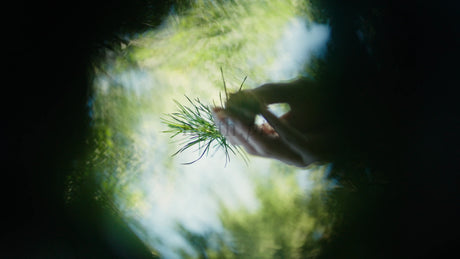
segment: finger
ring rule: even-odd
[[[223,135],[227,137],[227,136],[231,135],[231,127],[232,129],[234,124],[233,120],[225,110],[219,107],[216,107],[212,109],[212,116],[217,128],[221,133]]]
[[[306,78],[302,78],[291,82],[279,83],[268,83],[260,86],[252,90],[248,90],[253,95],[260,99],[264,104],[279,103],[288,103],[302,101],[306,97],[308,97],[310,91],[314,90],[316,83]]]
[[[284,143],[292,150],[296,153],[300,155],[306,164],[310,164],[318,160],[314,155],[313,151],[309,148],[310,144],[307,137],[294,128],[290,126],[283,121],[279,119],[273,114],[265,109],[261,111],[262,115],[278,134],[283,143]]]
[[[248,153],[253,155],[276,159],[291,165],[300,166],[305,166],[309,164],[305,162],[301,155],[284,142],[276,135],[269,135],[261,129],[246,124],[234,116],[221,109],[214,109],[214,113],[213,115],[220,124],[219,129],[231,144],[242,146]]]
[[[306,165],[303,161],[302,157],[293,150],[287,145],[283,142],[282,142],[280,138],[275,135],[267,135],[263,130],[256,128],[252,127],[248,127],[240,122],[236,121],[235,126],[234,136],[238,139],[249,153],[255,155],[264,157],[277,159],[286,163],[298,166],[304,166]]]
[[[247,134],[250,130],[250,127],[233,118],[221,108],[214,108],[212,113],[214,120],[218,125],[218,129],[226,138],[232,145],[236,145],[241,146],[250,154],[255,155],[260,155],[254,148],[247,140],[248,138]]]
[[[250,146],[256,151],[256,155],[264,157],[276,159],[285,163],[296,166],[301,167],[308,165],[308,164],[304,162],[303,158],[282,141],[279,137],[269,136],[262,134],[252,134],[247,138],[248,146]]]

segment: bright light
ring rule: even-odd
[[[196,159],[198,152],[185,152],[176,157],[170,157],[179,146],[170,140],[169,135],[162,133],[165,128],[160,121],[161,115],[175,111],[173,100],[185,101],[184,95],[207,102],[218,101],[218,93],[223,90],[219,70],[223,68],[228,86],[236,90],[245,75],[249,77],[244,87],[251,88],[270,81],[287,80],[298,76],[309,62],[312,55],[319,55],[323,51],[329,35],[329,27],[309,22],[307,17],[298,11],[303,1],[242,1],[238,4],[224,2],[220,6],[197,3],[187,14],[172,15],[159,30],[153,31],[133,40],[116,59],[101,65],[94,83],[94,94],[92,116],[95,122],[95,130],[100,132],[98,142],[100,146],[95,152],[95,158],[92,162],[98,165],[102,188],[113,190],[113,200],[133,230],[152,250],[166,258],[181,258],[181,252],[196,257],[201,252],[197,244],[190,241],[184,231],[206,239],[206,245],[200,245],[210,257],[219,258],[219,253],[231,253],[245,237],[257,242],[250,233],[266,233],[266,240],[259,244],[267,256],[280,245],[267,242],[278,235],[286,235],[286,243],[293,248],[292,255],[296,254],[295,248],[299,248],[316,226],[314,217],[303,207],[298,207],[299,200],[307,204],[314,185],[317,191],[321,190],[321,181],[309,180],[311,171],[296,169],[268,159],[251,157],[248,165],[235,156],[225,167],[225,156],[220,151],[189,166],[180,164]],[[271,210],[283,210],[287,216],[276,224],[270,221],[263,224],[263,214]],[[251,224],[246,237],[235,232],[238,224],[244,229],[252,220],[261,224]],[[251,253],[242,249],[240,253]],[[299,217],[290,218],[291,214]]]

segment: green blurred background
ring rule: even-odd
[[[346,4],[336,1],[307,1],[317,12],[305,12],[313,20],[331,25],[331,43],[325,63],[312,63],[318,79],[328,86],[335,99],[332,105],[345,109],[349,123],[341,124],[346,135],[355,140],[353,150],[363,151],[375,177],[389,180],[390,184],[370,185],[365,168],[340,162],[331,176],[339,180],[343,187],[323,197],[307,196],[321,204],[305,203],[293,191],[285,198],[300,204],[293,209],[276,209],[262,213],[262,217],[227,218],[227,227],[235,232],[257,234],[258,224],[264,224],[275,230],[277,219],[295,223],[307,214],[321,215],[334,212],[336,225],[328,238],[313,245],[302,239],[308,248],[303,255],[317,255],[324,258],[407,258],[447,254],[456,237],[457,167],[449,163],[456,160],[457,111],[451,86],[455,86],[455,67],[449,63],[456,60],[454,35],[459,31],[451,15],[457,8],[451,4],[411,4],[388,1],[352,1]],[[14,18],[6,18],[6,75],[3,108],[4,125],[1,130],[5,138],[2,150],[2,171],[6,177],[3,196],[5,201],[4,219],[6,243],[2,244],[2,255],[6,257],[59,258],[151,258],[152,253],[140,234],[136,235],[128,225],[123,209],[112,198],[115,182],[106,180],[106,191],[101,192],[101,181],[87,175],[94,171],[94,164],[86,163],[99,147],[110,148],[111,141],[97,143],[93,140],[115,139],[112,145],[118,145],[124,140],[115,136],[118,130],[126,133],[131,122],[110,122],[117,130],[100,127],[90,115],[97,116],[91,103],[103,100],[94,98],[94,81],[101,77],[94,68],[106,64],[115,64],[114,69],[136,66],[135,62],[169,62],[178,66],[185,66],[184,59],[195,69],[194,77],[218,87],[218,66],[210,63],[203,75],[193,64],[209,55],[216,64],[223,67],[230,85],[239,85],[245,74],[249,76],[248,86],[254,87],[268,78],[253,63],[239,62],[241,57],[231,55],[238,44],[209,46],[210,52],[195,57],[188,55],[171,60],[165,55],[148,53],[139,48],[119,62],[120,56],[111,53],[123,53],[124,48],[129,48],[131,39],[137,38],[141,46],[149,43],[141,40],[151,29],[162,28],[162,21],[171,11],[172,1],[113,1],[62,3],[57,1],[9,3],[4,7]],[[108,109],[122,116],[105,116],[104,120],[124,119],[139,120],[129,112],[131,103],[123,103],[124,90],[110,92],[119,103]],[[291,247],[293,240],[276,240],[287,235],[274,232],[264,245]],[[119,153],[101,152],[123,165],[138,158]],[[189,235],[182,229],[198,250],[206,246],[210,237]],[[194,5],[183,0],[177,5],[176,13],[186,13]],[[283,196],[265,189],[266,203]],[[225,30],[225,25],[192,34]],[[304,225],[289,225],[285,230],[310,228]],[[148,109],[149,102],[139,101],[134,106]],[[238,220],[255,228],[240,230]],[[271,257],[291,258],[280,250]],[[178,45],[188,36],[176,34]],[[239,244],[254,246],[249,239]],[[188,80],[175,73],[175,80]],[[144,58],[152,55],[159,57],[152,61]],[[199,97],[207,91],[192,92]],[[131,203],[140,197],[130,196]],[[213,14],[211,7],[203,13]],[[221,213],[223,220],[231,214]],[[378,86],[369,90],[365,85]],[[372,140],[378,135],[377,146]],[[169,97],[160,100],[168,104]],[[116,107],[128,107],[119,112]],[[104,169],[104,159],[98,159]]]

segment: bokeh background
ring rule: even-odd
[[[184,251],[196,257],[215,247],[224,247],[215,258],[233,253],[234,243],[251,258],[257,246],[266,258],[292,258],[313,255],[326,258],[385,258],[441,255],[448,252],[456,237],[457,198],[456,137],[458,130],[455,95],[450,91],[455,85],[456,36],[459,31],[451,15],[458,9],[448,3],[411,4],[387,1],[353,1],[346,4],[333,1],[269,1],[272,5],[233,5],[240,8],[220,8],[216,1],[177,2],[169,1],[126,1],[62,3],[61,2],[10,3],[4,9],[13,15],[5,21],[6,78],[3,89],[2,172],[6,176],[3,195],[6,206],[3,215],[5,227],[2,253],[7,257],[58,258],[150,258],[161,253]],[[332,166],[294,170],[272,161],[251,158],[249,167],[234,157],[225,169],[218,154],[186,169],[179,163],[194,157],[194,153],[166,160],[176,147],[155,133],[161,126],[157,115],[175,110],[172,99],[183,99],[183,94],[211,102],[221,89],[219,66],[224,69],[228,85],[236,87],[247,74],[247,88],[269,81],[286,80],[303,73],[329,83],[336,96],[330,104],[345,107],[351,111],[361,111],[352,123],[342,125],[349,136],[367,140],[380,136],[378,144],[356,141],[356,150],[365,150],[369,162],[388,184],[369,185],[365,168],[340,164]],[[375,119],[369,119],[374,112],[385,122],[380,131],[375,130]],[[221,235],[223,228],[240,235],[231,242]],[[360,58],[363,52],[371,56],[372,69]],[[363,92],[360,86],[370,82],[378,87]],[[317,40],[309,44],[295,44],[307,41],[314,33]],[[246,195],[232,194],[232,187]],[[172,226],[172,218],[182,224]],[[194,200],[181,200],[198,194]],[[228,190],[211,187],[230,186]],[[327,42],[329,49],[320,48]],[[307,56],[295,53],[315,53]],[[326,66],[327,73],[318,68]]]

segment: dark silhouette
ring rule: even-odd
[[[336,144],[333,154],[344,154],[345,160],[339,156],[324,156],[336,160],[333,177],[352,180],[357,187],[330,193],[331,208],[338,210],[339,224],[333,236],[322,241],[322,258],[449,258],[458,241],[458,135],[459,130],[458,97],[454,90],[458,88],[458,4],[454,1],[363,1],[312,0],[322,20],[332,26],[332,38],[321,71],[317,71],[313,82],[321,87],[321,95],[328,100],[318,105],[327,109],[317,112],[331,112],[325,125],[335,134]],[[90,88],[92,63],[105,47],[115,47],[121,42],[120,33],[136,33],[158,25],[169,10],[170,1],[73,1],[65,4],[61,1],[9,2],[2,9],[11,15],[5,16],[4,47],[6,70],[2,94],[2,118],[1,173],[6,176],[2,196],[5,201],[2,218],[6,227],[2,232],[4,242],[0,253],[3,257],[136,258],[152,256],[148,250],[109,209],[98,207],[91,198],[95,188],[88,182],[79,201],[69,208],[64,199],[66,182],[75,171],[74,162],[84,154],[89,133],[86,101]],[[390,184],[372,185],[364,168],[370,168],[371,175],[382,175]],[[349,155],[356,155],[365,165],[349,165]],[[103,226],[108,221],[114,232],[108,233]]]
[[[456,41],[449,37],[459,32],[452,19],[452,10],[441,9],[446,19],[425,21],[423,17],[439,14],[439,5],[415,4],[375,1],[354,1],[348,4],[337,1],[313,1],[325,20],[331,24],[332,36],[327,55],[312,78],[279,83],[273,82],[254,89],[231,94],[225,108],[214,108],[215,119],[226,129],[226,134],[231,142],[242,146],[251,154],[277,159],[292,165],[303,166],[319,161],[334,163],[334,169],[330,176],[339,180],[346,188],[331,192],[331,209],[338,213],[340,220],[332,238],[323,242],[322,258],[405,258],[438,257],[445,254],[453,247],[458,225],[455,219],[458,198],[454,183],[458,183],[458,168],[453,162],[457,154],[456,147],[459,118],[452,91],[454,84],[452,63],[459,54],[452,49]],[[278,119],[266,109],[266,105],[275,102],[289,103],[292,111]],[[263,115],[269,124],[257,127],[253,124],[255,114]],[[449,41],[440,40],[444,35]]]

